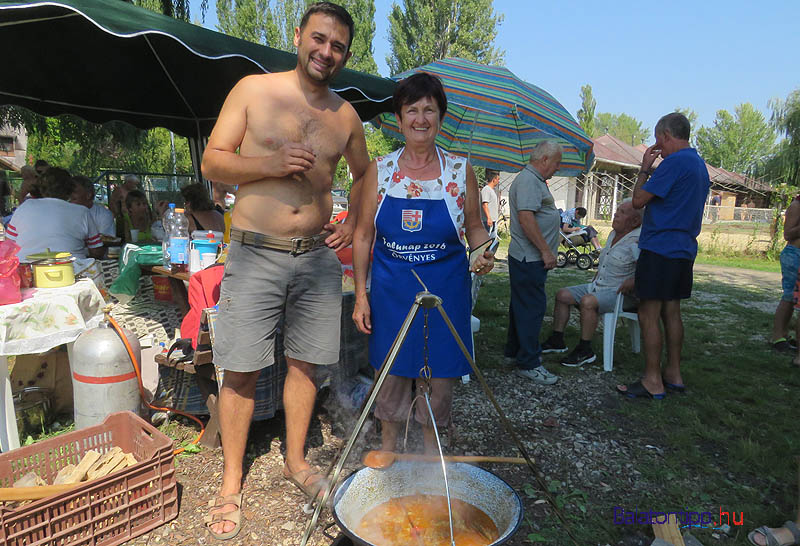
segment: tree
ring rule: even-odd
[[[689,108],[676,107],[674,111],[682,114],[687,117],[688,120],[693,131],[693,133],[696,128],[696,123],[698,118],[698,114],[693,110]]]
[[[741,173],[753,174],[758,165],[766,161],[772,154],[775,148],[775,130],[767,121],[762,113],[757,110],[749,103],[744,103],[735,107],[734,114],[724,110],[717,111],[713,127],[702,127],[697,131],[696,142],[698,151],[705,161],[714,166]]]
[[[190,21],[190,0],[122,0],[161,14],[188,22]],[[201,0],[200,7],[203,20],[208,7],[208,0]]]
[[[800,186],[800,87],[791,93],[786,100],[774,99],[769,102],[772,112],[770,122],[773,127],[783,138],[778,144],[774,153],[757,172],[760,177],[764,177],[773,182],[779,182],[794,187]]]
[[[589,137],[592,138],[596,136],[595,116],[596,102],[593,96],[591,85],[588,84],[581,87],[581,91],[580,95],[581,99],[581,107],[577,113],[578,120],[581,126]]]
[[[294,35],[294,29],[299,23],[309,0],[238,0],[217,0],[218,30],[226,34],[286,51],[294,51],[293,39]]]
[[[624,113],[617,114],[605,113],[599,113],[595,118],[594,124],[598,134],[602,134],[607,133],[632,146],[645,142],[650,135],[650,129],[642,125],[642,122]]]
[[[394,2],[389,17],[389,37],[391,52],[386,58],[392,75],[448,57],[459,57],[486,64],[502,64],[505,52],[493,46],[503,16],[494,12],[492,0],[403,0],[403,7]]]
[[[217,29],[225,34],[286,51],[294,51],[294,32],[311,0],[216,0],[218,22]],[[377,65],[374,60],[373,44],[375,33],[375,7],[374,0],[341,0],[340,4],[350,13],[354,21],[354,34],[351,48],[352,56],[346,67],[372,74],[378,75]]]
[[[376,30],[375,19],[375,0],[342,0],[341,4],[346,8],[353,18],[355,28],[353,40],[350,50],[353,54],[347,64],[348,68],[375,75],[379,75],[377,65],[374,59],[374,51],[373,44]]]
[[[256,43],[267,44],[275,42],[278,33],[277,28],[274,24],[269,6],[269,0],[234,0],[233,4],[230,0],[217,0],[216,5],[218,21],[217,30],[228,35]]]

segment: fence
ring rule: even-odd
[[[727,206],[720,206],[706,205],[703,218],[703,223],[734,222],[770,223],[773,221],[775,210],[768,208],[733,207]]]
[[[123,183],[125,177],[132,174],[140,179],[142,190],[146,195],[152,208],[160,201],[174,202],[181,207],[184,202],[179,190],[184,186],[195,182],[195,177],[191,174],[145,173],[134,173],[123,171],[104,171],[94,180],[96,192],[95,200],[107,205],[112,185],[119,185]]]

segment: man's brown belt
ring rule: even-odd
[[[230,237],[232,241],[236,241],[242,244],[256,247],[288,252],[295,256],[315,249],[324,246],[326,237],[330,234],[324,233],[309,237],[300,237],[286,238],[267,235],[255,232],[236,229],[232,227]]]

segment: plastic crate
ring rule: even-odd
[[[0,506],[0,544],[11,546],[71,546],[75,545],[106,546],[117,545],[149,531],[176,517],[178,512],[178,495],[175,472],[172,440],[130,411],[110,414],[102,424],[72,432],[0,455],[0,487],[12,487],[15,481],[32,470],[48,483],[52,483],[59,470],[67,464],[77,464],[85,452],[92,449],[103,453],[116,446],[136,457],[137,464],[98,480],[80,484],[73,490],[33,502],[13,510]]]

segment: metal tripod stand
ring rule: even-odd
[[[302,539],[301,546],[306,546],[310,537],[318,522],[322,507],[326,505],[347,459],[362,429],[382,385],[390,371],[420,309],[437,309],[470,365],[472,370],[486,395],[495,409],[506,432],[510,435],[534,476],[542,492],[563,524],[565,529],[577,546],[577,542],[570,531],[568,523],[548,491],[540,470],[528,453],[497,401],[471,355],[442,306],[442,299],[429,292],[417,274],[412,270],[425,290],[416,294],[414,302],[381,366],[377,378],[373,384],[361,408],[359,417],[347,442],[335,461],[329,469],[327,474],[329,479],[324,495],[315,505],[312,517],[307,526]]]

